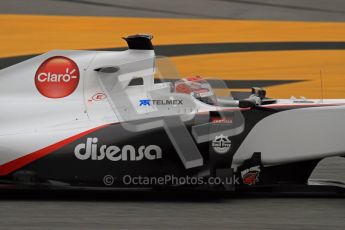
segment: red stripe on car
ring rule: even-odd
[[[0,175],[3,176],[8,174],[32,162],[49,154],[70,143],[88,134],[105,127],[109,125],[107,124],[105,125],[99,126],[89,130],[80,133],[63,140],[31,153],[6,163],[0,166]]]

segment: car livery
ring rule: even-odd
[[[270,192],[274,188],[284,189],[283,184],[301,190],[315,186],[310,184],[309,177],[320,160],[328,157],[345,155],[345,143],[341,138],[345,133],[345,123],[341,122],[345,113],[345,99],[304,100],[268,98],[264,89],[254,87],[243,97],[217,97],[208,81],[200,76],[177,79],[173,82],[163,75],[157,82],[159,68],[150,35],[133,35],[125,38],[129,49],[117,52],[93,51],[51,51],[0,71],[0,103],[2,107],[0,138],[0,184],[7,188],[22,186],[29,188],[85,188],[109,189],[144,188],[154,189],[158,187],[216,190],[235,192],[264,190]],[[177,184],[172,182],[142,185],[123,183],[120,178],[134,177],[163,178],[169,175],[201,179],[219,178],[217,184]],[[341,189],[343,185],[327,184],[324,188]]]

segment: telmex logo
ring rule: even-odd
[[[80,76],[79,69],[76,63],[70,59],[62,56],[56,56],[48,59],[41,64],[37,71],[35,75],[35,83],[36,87],[40,93],[44,96],[51,98],[60,98],[68,96],[74,92],[78,85]]]
[[[89,159],[94,160],[102,160],[106,158],[111,161],[140,161],[144,159],[150,160],[161,159],[162,157],[162,151],[160,147],[156,145],[140,146],[136,149],[131,145],[126,145],[122,147],[114,146],[101,145],[99,149],[97,143],[99,138],[87,138],[86,144],[84,143],[78,144],[75,148],[74,152],[76,157],[81,160],[85,160]]]
[[[139,100],[139,106],[151,106],[152,104],[155,105],[181,105],[183,104],[183,100],[157,100],[145,99],[141,99],[143,100]]]

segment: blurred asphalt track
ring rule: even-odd
[[[0,13],[13,14],[18,14],[69,15],[103,16],[130,17],[157,17],[180,18],[210,18],[233,19],[255,19],[313,21],[345,21],[345,9],[343,0],[173,0],[103,0],[98,1],[94,0],[12,0],[10,1],[1,1],[0,6]]]
[[[30,198],[23,196],[10,197],[1,193],[0,204],[0,229],[127,229],[135,228],[142,229],[294,229],[345,229],[345,200],[332,198],[239,198],[223,197],[192,199],[186,195],[170,196],[162,198],[142,193],[126,194],[120,193],[109,194],[105,196],[96,193],[81,196],[75,195],[54,196],[49,198],[37,196]],[[195,18],[282,20],[291,21],[337,21],[341,22],[345,21],[345,1],[341,0],[215,0],[142,0],[138,1],[130,0],[120,0],[116,1],[106,0],[99,1],[85,0],[13,0],[0,2],[0,14],[66,15],[90,16],[137,17],[162,18]],[[332,158],[323,161],[314,173],[313,177],[345,181],[345,158]],[[8,31],[2,31],[0,21],[0,36]]]

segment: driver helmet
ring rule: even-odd
[[[199,76],[194,76],[190,77],[184,78],[174,83],[176,93],[183,93],[192,95],[192,96],[201,101],[207,104],[214,105],[218,104],[217,103],[216,97],[213,92],[212,88],[208,82],[206,80]]]

